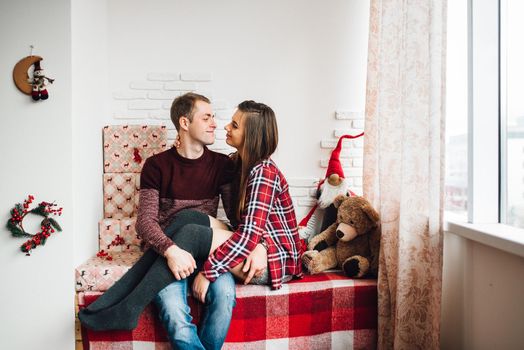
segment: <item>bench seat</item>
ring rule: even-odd
[[[223,349],[294,349],[298,350],[339,349],[374,349],[376,345],[377,331],[377,289],[376,280],[348,279],[339,270],[315,275],[308,275],[300,280],[295,280],[283,285],[282,289],[273,291],[267,286],[236,285],[237,303],[234,309],[230,328]],[[132,331],[111,331],[97,332],[82,328],[82,337],[85,350],[117,350],[170,349],[165,332],[160,322],[154,305],[149,305],[140,317],[137,328]],[[78,304],[81,309],[98,298],[103,292],[79,292]],[[194,323],[198,324],[201,310],[196,300],[189,296],[189,302],[193,311]]]

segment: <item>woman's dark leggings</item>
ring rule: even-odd
[[[130,330],[135,328],[139,316],[143,310],[154,298],[164,288],[175,280],[174,276],[168,266],[165,258],[154,251],[150,248],[125,275],[120,279],[107,291],[93,303],[79,312],[79,319],[87,327],[94,330]],[[171,223],[165,230],[166,235],[171,238],[176,245],[190,253],[197,262],[203,262],[208,257],[212,239],[212,232],[208,215],[192,210],[183,210],[175,215]]]

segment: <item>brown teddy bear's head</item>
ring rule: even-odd
[[[379,220],[379,215],[376,211],[366,199],[360,196],[346,197],[348,196],[339,195],[334,200],[334,206],[338,208],[337,217],[337,225],[336,236],[341,241],[350,241],[358,235],[362,235],[377,227]]]

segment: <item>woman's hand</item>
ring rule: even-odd
[[[267,267],[267,251],[265,247],[261,244],[257,244],[255,248],[247,258],[245,262],[242,270],[244,273],[248,273],[244,281],[244,284],[248,284],[254,276],[259,277],[264,271]]]
[[[193,289],[193,296],[197,299],[203,303],[205,303],[205,298],[209,288],[210,282],[202,273],[198,273],[195,278],[193,284],[192,291]]]

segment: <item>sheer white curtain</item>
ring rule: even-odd
[[[381,214],[382,240],[378,283],[379,293],[379,349],[439,349],[441,284],[442,278],[442,233],[444,165],[445,63],[446,37],[446,0],[371,0],[370,26],[364,157],[364,195]]]

